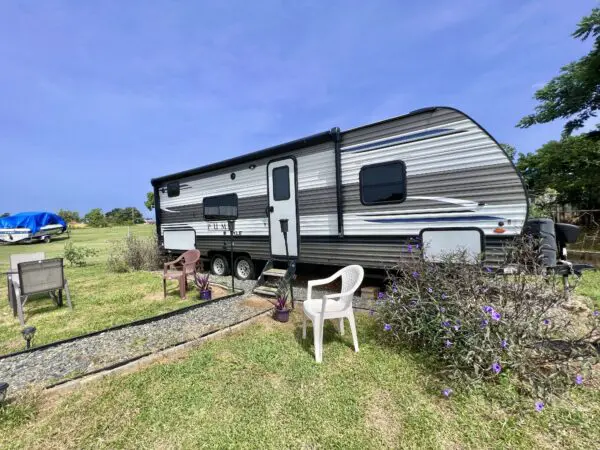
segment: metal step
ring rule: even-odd
[[[267,296],[271,296],[276,297],[279,290],[275,287],[265,286],[259,286],[254,289],[253,292],[254,293]]]
[[[271,268],[267,270],[262,273],[266,276],[279,277],[281,278],[285,276],[288,270],[284,269]]]

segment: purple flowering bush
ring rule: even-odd
[[[591,311],[576,315],[572,314],[565,307],[569,301],[569,294],[564,291],[561,278],[544,273],[539,263],[539,254],[534,243],[519,238],[504,252],[506,260],[499,261],[498,268],[510,265],[513,269],[510,274],[502,274],[496,269],[477,262],[465,263],[468,257],[464,251],[448,254],[441,263],[433,263],[422,257],[422,253],[413,249],[410,257],[388,271],[388,284],[383,298],[379,300],[376,315],[382,341],[388,344],[408,346],[431,355],[438,364],[441,375],[456,386],[469,386],[481,382],[508,379],[521,392],[541,402],[563,392],[570,386],[581,385],[590,373],[592,365],[598,361],[600,317]]]

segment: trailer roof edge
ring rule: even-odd
[[[276,155],[283,152],[291,151],[308,146],[321,144],[329,141],[333,141],[337,135],[338,131],[334,129],[316,134],[292,141],[228,159],[203,166],[159,177],[151,179],[151,184],[154,186],[164,182],[181,178],[200,174],[256,160],[257,159]]]

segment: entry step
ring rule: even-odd
[[[265,286],[259,286],[253,290],[254,293],[267,296],[271,296],[276,297],[279,290],[275,287]]]
[[[272,268],[262,273],[267,276],[277,277],[281,277],[280,278],[285,276],[287,271],[286,269],[282,269]]]

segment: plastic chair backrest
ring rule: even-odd
[[[201,254],[199,250],[195,249],[186,251],[182,254],[183,264],[184,271],[187,273],[191,273],[195,272],[197,263],[200,259]]]
[[[348,293],[340,297],[339,301],[345,306],[352,305],[353,296],[355,291],[359,288],[362,283],[364,276],[364,269],[359,265],[350,265],[340,270],[342,280],[341,287],[341,293]]]

